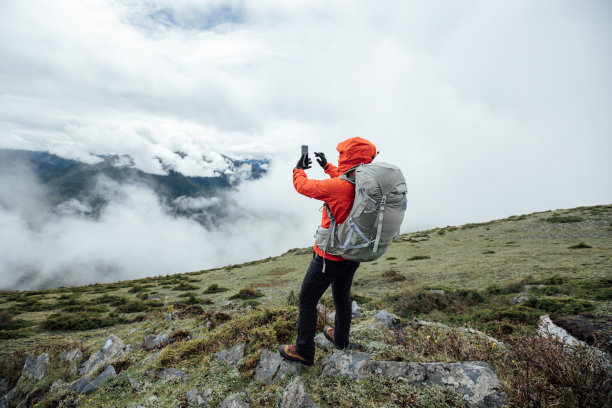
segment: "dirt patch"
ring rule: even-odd
[[[576,338],[583,341],[592,346],[597,347],[607,352],[612,354],[612,317],[606,316],[595,316],[587,313],[578,315],[550,315],[551,320],[558,326],[563,328],[570,334]]]
[[[256,283],[249,286],[256,288],[267,287],[273,287],[282,286],[288,283],[290,281],[288,280],[280,280],[278,281],[272,282]]]

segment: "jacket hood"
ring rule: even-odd
[[[337,147],[339,154],[338,170],[343,173],[351,168],[363,163],[366,164],[372,162],[377,153],[376,148],[370,141],[359,137],[354,137],[339,143]]]

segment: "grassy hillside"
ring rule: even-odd
[[[494,345],[479,344],[478,339],[453,339],[456,334],[430,326],[415,329],[402,339],[391,333],[356,330],[354,341],[364,344],[373,341],[385,341],[380,358],[408,361],[455,361],[465,359],[478,359],[491,362],[506,389],[513,405],[527,405],[537,390],[528,387],[541,387],[543,404],[571,406],[581,396],[567,384],[556,384],[543,367],[533,365],[529,352],[541,350],[531,342],[540,314],[588,314],[609,318],[612,310],[612,205],[535,213],[477,224],[441,228],[402,235],[379,261],[361,264],[355,277],[352,296],[367,310],[386,309],[399,315],[406,322],[415,318],[447,324],[451,327],[472,327],[514,346],[515,354],[496,350]],[[241,339],[247,341],[247,353],[253,360],[262,347],[272,347],[295,339],[296,314],[295,301],[303,275],[313,254],[311,249],[294,249],[280,256],[222,268],[122,282],[30,292],[0,292],[0,376],[12,386],[19,376],[27,352],[50,352],[52,364],[50,380],[61,377],[68,381],[78,379],[57,361],[58,354],[77,346],[88,355],[99,348],[111,332],[137,348],[126,372],[140,372],[142,365],[134,362],[148,354],[140,348],[145,335],[162,331],[176,335],[176,342],[148,367],[182,366],[192,374],[192,382],[217,384],[219,395],[240,389],[250,390],[253,396],[282,392],[281,385],[261,386],[251,382],[252,368],[247,365],[235,373],[227,373],[211,359],[211,353],[231,345]],[[151,390],[137,395],[125,394],[118,381],[110,382],[95,394],[97,406],[122,398],[144,403],[154,390],[159,401],[173,401],[180,405],[179,393],[189,389],[189,385],[174,387],[153,384]],[[384,395],[375,396],[380,385],[374,381],[363,386],[372,393],[365,397],[349,380],[333,383],[354,404],[377,406],[375,401],[386,401]],[[317,377],[318,362],[305,376],[315,402],[324,407],[346,404],[334,400]],[[272,406],[275,400],[257,399],[255,406]],[[40,401],[55,401],[63,395],[61,391]],[[516,305],[512,299],[524,294],[525,301]],[[322,302],[327,306],[334,305],[327,293]],[[94,406],[84,398],[77,406]],[[521,382],[527,376],[535,376],[528,385]],[[430,344],[432,336],[441,340]]]

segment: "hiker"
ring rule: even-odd
[[[329,254],[315,242],[313,258],[304,277],[299,296],[298,334],[296,344],[281,346],[280,353],[286,360],[297,361],[306,365],[312,365],[314,361],[315,349],[314,341],[317,319],[316,305],[331,283],[336,312],[334,329],[326,325],[323,331],[324,336],[340,349],[348,347],[352,313],[351,307],[350,290],[355,272],[359,266],[359,262],[344,259],[340,256]],[[355,198],[355,186],[350,182],[339,177],[357,165],[371,163],[377,154],[376,147],[370,142],[357,136],[339,143],[337,147],[339,154],[338,167],[328,163],[323,153],[315,153],[318,163],[331,178],[324,180],[312,180],[307,177],[305,170],[310,168],[311,160],[305,155],[301,156],[293,172],[293,183],[297,192],[308,197],[320,200],[327,204],[338,225],[343,223],[349,215]],[[330,228],[330,222],[328,211],[324,210],[321,224],[323,228]]]

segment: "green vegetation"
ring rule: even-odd
[[[256,289],[248,287],[242,289],[236,294],[230,297],[230,299],[244,299],[242,300],[254,299],[259,298],[264,296],[264,294]]]
[[[217,284],[212,284],[208,286],[208,288],[202,293],[207,294],[212,294],[224,292],[230,290],[227,288],[223,287],[219,287],[219,285]]]
[[[503,220],[434,229],[402,235],[377,262],[363,262],[356,273],[351,298],[363,306],[363,317],[355,318],[350,340],[376,360],[425,362],[440,361],[485,361],[491,364],[507,392],[510,406],[607,407],[605,372],[591,349],[575,349],[569,352],[553,340],[533,337],[542,314],[588,314],[599,318],[612,315],[612,238],[608,232],[612,225],[612,205],[515,216]],[[48,352],[52,355],[49,378],[34,394],[40,406],[110,406],[151,405],[147,399],[154,395],[159,406],[188,406],[183,396],[189,389],[205,387],[214,389],[212,407],[231,394],[243,390],[250,393],[251,405],[272,408],[290,379],[269,385],[257,383],[252,377],[262,348],[272,349],[295,340],[299,286],[311,258],[312,248],[291,250],[281,256],[206,271],[145,278],[134,281],[25,292],[0,292],[0,374],[12,387],[21,373],[26,354]],[[319,406],[420,406],[425,407],[464,406],[462,398],[451,391],[428,387],[419,390],[404,383],[373,376],[361,381],[319,376],[328,352],[318,348],[314,366],[301,373],[310,394]],[[109,334],[114,332],[127,343],[140,345],[146,333],[171,333],[171,344],[163,349],[161,356],[144,367],[139,363],[147,354],[140,348],[114,368],[147,385],[146,390],[135,392],[126,377],[113,378],[91,396],[91,402],[63,389],[51,395],[45,392],[57,377],[69,382],[77,378],[57,355],[77,345],[87,354],[100,348]],[[213,360],[212,354],[242,341],[247,342],[245,358],[237,369]],[[384,309],[402,316],[402,327],[391,330],[371,327],[373,311]],[[163,380],[144,375],[144,369],[176,367],[190,374],[190,383]],[[320,317],[334,310],[333,299],[329,290],[320,301],[326,307]],[[498,340],[492,340],[463,328],[477,329]],[[318,330],[327,323],[321,317]]]

